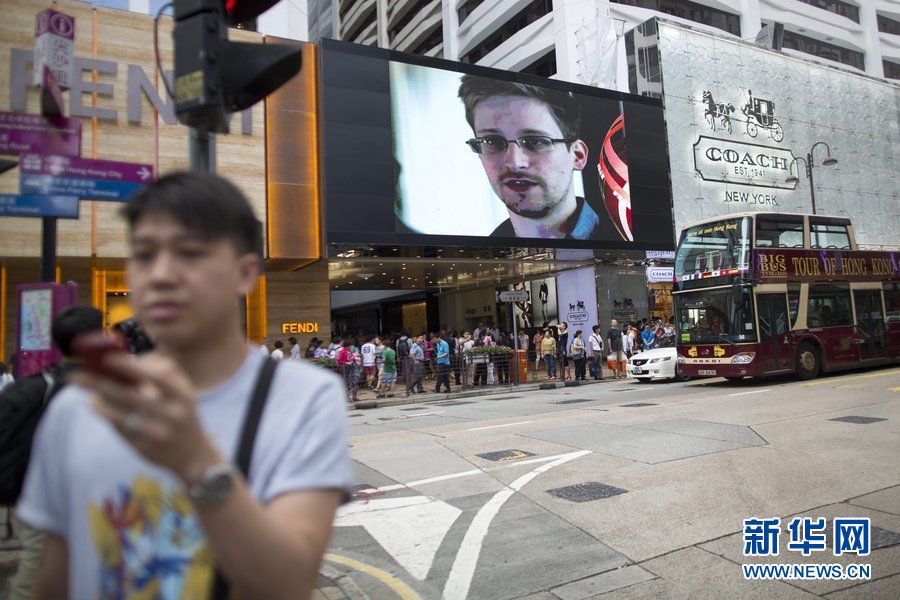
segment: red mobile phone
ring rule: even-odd
[[[73,350],[76,355],[82,358],[88,371],[94,374],[110,378],[124,384],[135,384],[134,380],[124,377],[120,374],[111,372],[104,364],[104,357],[110,353],[126,354],[124,341],[119,335],[108,335],[97,331],[82,334],[76,337],[72,345]]]

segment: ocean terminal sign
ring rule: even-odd
[[[791,150],[700,135],[693,148],[695,169],[703,180],[760,187],[787,189],[793,190],[798,182],[786,183],[794,156]],[[764,196],[776,197],[770,194],[749,194],[762,197],[748,201],[760,203]]]

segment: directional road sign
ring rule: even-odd
[[[9,154],[36,153],[79,157],[81,150],[82,123],[78,119],[63,117],[48,117],[32,114],[12,112],[0,112],[0,154]]]
[[[75,219],[79,218],[79,199],[75,196],[14,195],[10,194],[0,194],[0,216],[33,217],[49,217]]]
[[[502,291],[498,293],[498,300],[501,302],[526,302],[529,298],[529,293],[526,291]]]
[[[138,190],[153,181],[153,166],[148,164],[131,163],[58,156],[27,154],[20,157],[20,192],[27,194],[62,195],[73,195],[83,199],[118,201],[125,201]]]

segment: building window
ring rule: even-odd
[[[756,248],[803,248],[803,216],[758,216],[756,228]]]
[[[688,0],[610,0],[615,3],[649,9],[717,28],[736,36],[741,36],[739,15],[699,4]]]
[[[443,31],[440,23],[431,33],[414,48],[412,49],[412,53],[417,54],[424,54],[443,43]]]
[[[820,221],[810,218],[810,232],[811,236],[810,243],[811,248],[822,249],[851,249],[849,232],[846,224],[832,221]]]
[[[485,1],[483,0],[464,0],[459,7],[457,11],[458,15],[458,23],[462,24],[469,15],[479,6]]]
[[[797,33],[785,30],[783,40],[783,49],[790,49],[849,65],[861,70],[865,70],[863,53],[801,35]]]
[[[360,21],[354,29],[344,34],[343,39],[349,41],[360,42],[362,41],[356,39],[358,35],[374,23],[376,22],[377,14],[375,10],[371,10],[368,16],[364,20]]]
[[[430,4],[434,1],[432,0],[418,0],[389,31],[390,40],[392,40],[418,15]]]
[[[473,64],[477,62],[516,33],[546,15],[552,13],[552,0],[535,0],[514,16],[474,49],[459,58],[460,62]]]
[[[858,6],[839,0],[800,0],[800,1],[812,6],[831,12],[850,19],[857,23],[860,23],[859,10]]]
[[[900,35],[900,21],[888,17],[879,13],[877,15],[877,24],[879,32],[895,35]]]
[[[893,61],[883,60],[884,77],[892,79],[900,80],[900,64],[892,62]]]
[[[357,4],[357,0],[344,0],[339,9],[338,14],[342,22],[352,7],[353,8]]]
[[[557,73],[556,53],[554,48],[520,71],[522,73],[546,77],[551,77]]]
[[[885,307],[887,315],[887,323],[893,323],[900,322],[900,283],[884,283],[884,290]]]
[[[836,326],[847,326],[853,324],[849,284],[816,284],[809,287],[807,326],[813,328]]]

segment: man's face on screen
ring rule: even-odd
[[[497,154],[480,154],[481,160],[493,190],[510,211],[528,218],[542,218],[572,192],[573,170],[582,170],[586,164],[587,148],[583,142],[577,140],[568,146],[564,143],[554,143],[551,151],[543,153],[522,149],[518,144],[509,142],[505,152]],[[545,136],[555,139],[563,139],[563,134],[548,105],[541,100],[519,96],[498,96],[483,100],[474,107],[474,119],[475,137],[498,136],[511,140],[530,135]]]

